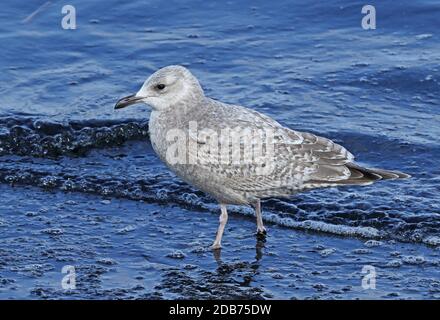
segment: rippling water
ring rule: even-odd
[[[276,4],[260,1],[233,3],[197,1],[160,3],[147,1],[89,3],[81,0],[68,2],[77,8],[77,30],[62,30],[60,23],[62,2],[54,1],[26,22],[22,22],[45,1],[5,2],[0,15],[1,58],[0,63],[0,176],[2,195],[0,202],[0,230],[5,238],[0,244],[0,297],[62,297],[67,294],[53,284],[64,262],[72,263],[89,276],[72,297],[141,297],[145,298],[206,297],[196,286],[210,281],[234,287],[232,297],[256,298],[310,298],[317,292],[318,297],[396,297],[389,282],[375,296],[356,290],[342,290],[348,286],[354,287],[361,269],[358,244],[379,242],[384,244],[367,249],[364,264],[407,266],[388,276],[392,279],[419,273],[425,280],[411,284],[397,281],[401,287],[417,286],[401,296],[437,298],[437,289],[430,287],[439,274],[434,271],[439,262],[440,226],[439,184],[440,164],[440,43],[438,39],[440,4],[436,1],[374,1],[378,16],[376,31],[366,31],[360,28],[362,1],[333,1],[312,4],[306,1],[281,1]],[[243,104],[272,116],[288,127],[320,134],[346,146],[363,165],[409,172],[414,178],[402,181],[384,181],[371,186],[316,190],[284,200],[267,199],[262,208],[271,233],[266,244],[258,247],[256,262],[246,250],[255,245],[252,209],[233,206],[231,224],[226,233],[226,256],[220,264],[201,248],[211,240],[216,228],[218,208],[212,199],[179,180],[158,161],[150,146],[148,136],[148,107],[138,106],[115,112],[112,106],[119,97],[136,91],[149,74],[168,64],[184,64],[199,78],[207,94],[223,101]],[[319,268],[310,263],[293,272],[299,259],[315,260],[315,255],[325,249],[354,253],[320,261]],[[230,297],[222,286],[208,285],[208,291],[219,290],[217,297]],[[306,277],[315,272],[322,272],[323,287]],[[194,289],[182,292],[177,283],[194,282]],[[227,248],[244,254],[235,262]],[[325,275],[337,263],[339,275]],[[155,247],[159,238],[170,252]],[[234,278],[253,279],[246,285]],[[246,244],[242,244],[239,233],[246,234]],[[298,286],[297,277],[308,279]],[[184,256],[170,254],[175,248]],[[360,268],[347,267],[349,260]],[[123,255],[124,247],[130,248],[130,254]],[[124,288],[128,278],[133,287]],[[137,230],[139,223],[148,233]],[[38,256],[31,251],[37,245]]]

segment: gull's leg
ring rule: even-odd
[[[256,200],[258,201],[255,204],[255,209],[257,224],[257,234],[261,235],[265,235],[266,234],[266,230],[263,224],[261,209],[261,205],[260,200]]]
[[[222,237],[228,218],[228,216],[227,209],[225,204],[220,204],[221,210],[221,214],[219,220],[219,225],[216,237],[214,242],[212,246],[212,249],[220,249],[221,247],[221,243]]]

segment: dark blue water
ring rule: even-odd
[[[77,30],[63,30],[61,25],[63,1],[52,1],[30,19],[25,19],[46,1],[4,1],[0,15],[0,156],[0,298],[421,298],[439,298],[440,193],[440,41],[439,1],[372,1],[377,10],[377,30],[361,29],[363,1],[276,1],[209,2],[205,1],[131,1],[125,4],[118,1],[69,1],[77,10]],[[226,102],[238,103],[270,115],[290,128],[317,133],[345,145],[362,165],[405,171],[414,177],[406,181],[386,181],[366,187],[315,190],[285,200],[271,199],[264,202],[264,217],[270,231],[266,243],[255,243],[253,210],[233,206],[222,257],[214,257],[205,247],[211,242],[216,230],[218,207],[212,199],[175,178],[157,159],[148,141],[148,107],[139,105],[116,113],[112,107],[118,98],[136,91],[147,76],[159,68],[171,64],[185,65],[198,77],[208,95]],[[68,264],[76,266],[79,279],[76,291],[68,292],[60,288],[61,268]],[[360,288],[363,265],[373,265],[381,270],[376,291]]]

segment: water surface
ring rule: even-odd
[[[0,298],[408,298],[439,298],[439,281],[440,207],[438,202],[440,163],[440,113],[439,109],[440,49],[438,38],[440,4],[436,1],[373,1],[377,11],[377,30],[366,31],[360,27],[362,2],[333,0],[314,4],[307,1],[245,2],[168,1],[167,5],[153,1],[109,1],[98,3],[80,0],[68,2],[77,9],[77,30],[62,30],[62,2],[56,1],[45,7],[29,21],[22,22],[45,1],[4,2],[0,17],[0,38],[4,44],[0,49],[0,178],[2,193],[0,201]],[[206,249],[213,239],[217,225],[218,206],[210,197],[180,181],[158,161],[148,140],[148,107],[138,106],[115,112],[112,107],[118,98],[136,91],[149,74],[168,64],[184,64],[199,78],[207,94],[222,101],[241,104],[270,115],[288,127],[320,134],[346,146],[362,165],[405,171],[414,177],[406,181],[385,181],[371,186],[316,190],[286,199],[265,200],[263,208],[270,235],[265,243],[255,241],[253,210],[233,206],[221,258]],[[67,292],[60,287],[61,268],[67,264],[77,267],[78,289]],[[377,290],[362,290],[362,268],[366,265],[374,265],[378,271]]]

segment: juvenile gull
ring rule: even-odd
[[[215,198],[219,202],[221,211],[219,228],[212,248],[216,249],[221,247],[221,240],[228,217],[226,204],[251,205],[255,208],[258,235],[266,233],[262,218],[260,199],[271,197],[286,197],[299,192],[317,188],[350,185],[367,185],[382,179],[396,179],[410,177],[402,172],[364,168],[354,163],[354,156],[344,148],[328,139],[309,133],[297,131],[284,127],[271,118],[256,111],[240,106],[223,103],[206,97],[197,79],[183,66],[168,66],[157,71],[148,78],[137,93],[120,99],[116,104],[115,109],[119,109],[142,101],[153,108],[149,121],[150,138],[153,148],[163,162],[178,176],[185,181]],[[186,152],[183,162],[169,156],[176,152],[176,132],[187,132],[186,140],[177,145],[177,151]],[[226,144],[226,156],[236,155],[238,150],[239,158],[244,161],[225,161],[211,147],[218,143],[219,149]],[[247,162],[248,157],[255,160],[255,150],[248,146],[260,145],[270,156],[266,156],[264,161]],[[246,128],[251,130],[241,130],[238,142],[238,149],[234,149],[233,134],[226,138],[223,132],[229,128]],[[199,129],[209,128],[210,136],[196,133],[190,129],[195,123]],[[187,159],[197,159],[192,162]]]

